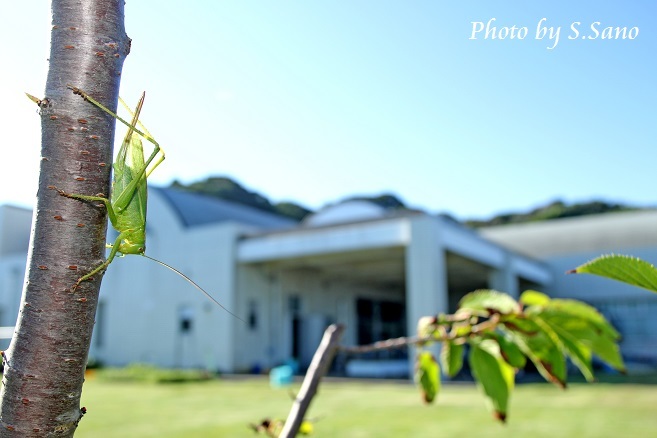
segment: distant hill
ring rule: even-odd
[[[357,201],[367,201],[375,204],[388,210],[392,210],[407,209],[406,205],[396,196],[391,194],[383,194],[378,196],[353,196],[345,198],[338,202]]]
[[[290,202],[271,203],[266,197],[256,192],[250,191],[235,181],[227,177],[212,177],[199,181],[186,185],[174,180],[170,187],[179,190],[203,194],[246,205],[268,212],[277,214],[300,221],[312,211],[300,205]]]
[[[293,202],[285,202],[273,203],[266,197],[256,192],[251,191],[229,177],[211,177],[186,185],[174,180],[170,187],[180,190],[208,195],[257,208],[261,210],[277,214],[300,221],[314,211]],[[351,200],[366,200],[391,210],[408,208],[399,198],[391,194],[384,194],[377,196],[355,196],[344,199],[340,202]]]
[[[490,226],[533,222],[561,218],[616,212],[641,210],[639,208],[621,204],[601,201],[594,201],[583,203],[577,203],[568,205],[561,201],[555,201],[525,213],[510,213],[498,215],[488,220],[468,220],[463,223],[468,226],[476,228]]]
[[[227,177],[212,177],[186,185],[174,180],[170,187],[185,191],[199,193],[247,205],[265,211],[277,214],[300,221],[314,211],[293,202],[285,202],[273,203],[267,198],[259,193],[247,189],[237,182]],[[567,204],[562,201],[558,200],[532,210],[528,212],[516,212],[501,214],[486,220],[473,219],[462,222],[467,226],[475,228],[490,226],[540,221],[561,218],[626,211],[640,210],[640,208],[616,203],[612,203],[598,200],[584,203]],[[363,200],[371,202],[391,210],[409,210],[401,199],[392,194],[385,193],[378,196],[353,196],[345,198],[338,202],[343,202],[351,200]]]

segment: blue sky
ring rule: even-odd
[[[527,209],[554,199],[585,201],[597,198],[643,205],[657,205],[653,176],[657,160],[657,3],[649,1],[503,1],[377,0],[285,1],[226,0],[222,1],[159,2],[127,1],[126,26],[133,43],[122,74],[122,97],[134,103],[143,89],[148,93],[141,119],[167,152],[167,159],[151,176],[153,184],[166,185],[176,178],[186,183],[213,175],[227,175],[276,201],[291,200],[314,209],[351,195],[398,194],[407,204],[433,212],[448,212],[460,218],[484,218],[499,212]],[[4,61],[0,74],[2,149],[5,156],[0,162],[0,202],[32,206],[36,190],[40,135],[39,116],[22,91],[43,94],[49,53],[50,9],[44,0],[25,0],[4,5],[6,15],[15,17],[0,29],[2,41],[16,41],[3,46]],[[639,28],[635,39],[602,39],[602,30],[607,27]],[[559,42],[536,38],[537,25],[543,17],[545,26],[561,27]],[[493,20],[498,39],[480,32],[472,40],[473,23]],[[527,28],[524,39],[499,38],[503,27]],[[569,39],[573,22],[580,22],[578,38]]]

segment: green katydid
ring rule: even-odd
[[[119,234],[113,244],[106,244],[111,250],[106,260],[91,271],[77,280],[74,289],[82,282],[107,269],[117,254],[126,255],[131,254],[140,255],[152,260],[178,274],[203,293],[211,300],[232,315],[241,319],[222,305],[200,286],[180,271],[163,262],[145,254],[147,194],[147,178],[151,173],[166,157],[158,143],[138,119],[144,102],[145,94],[142,95],[133,113],[121,98],[120,101],[132,115],[132,121],[128,122],[76,87],[68,86],[72,91],[127,126],[128,130],[113,165],[113,180],[110,199],[102,196],[92,196],[68,193],[51,185],[62,196],[89,202],[101,202],[106,208],[111,224]],[[153,151],[145,161],[142,137],[154,145]],[[33,96],[27,95],[33,100]]]

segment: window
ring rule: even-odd
[[[370,299],[357,299],[358,341],[360,345],[367,344],[382,340],[404,336],[406,333],[406,324],[405,307],[403,303],[399,302]],[[389,350],[372,353],[366,357],[370,358],[388,359],[399,358],[407,358],[407,349],[400,349],[398,350]]]
[[[250,330],[254,331],[257,330],[258,325],[257,304],[256,300],[250,300],[249,304],[248,325]]]
[[[184,306],[179,309],[178,315],[179,317],[179,332],[182,334],[186,334],[191,332],[193,328],[194,312],[193,308],[190,306]]]

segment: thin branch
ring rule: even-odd
[[[361,354],[377,351],[401,348],[413,345],[421,345],[432,340],[434,342],[443,340],[445,339],[439,339],[429,336],[420,338],[416,336],[412,337],[403,337],[385,340],[366,345],[354,346],[338,346],[339,350],[346,353]]]
[[[344,330],[344,325],[334,324],[328,327],[317,350],[314,355],[299,392],[293,404],[283,429],[279,437],[282,438],[292,438],[296,436],[310,404],[318,389],[321,378],[325,375],[334,356],[338,348],[338,344]]]
[[[454,341],[495,329],[500,321],[500,316],[494,313],[491,318],[471,327],[471,330],[465,334],[461,334],[453,332],[449,333],[445,333],[439,336],[432,336],[432,335],[421,337],[416,336],[395,338],[376,342],[367,345],[353,346],[338,346],[339,351],[354,354],[362,354],[377,351],[395,349],[410,346],[421,346],[429,342],[435,342]],[[444,315],[448,318],[452,315]]]

